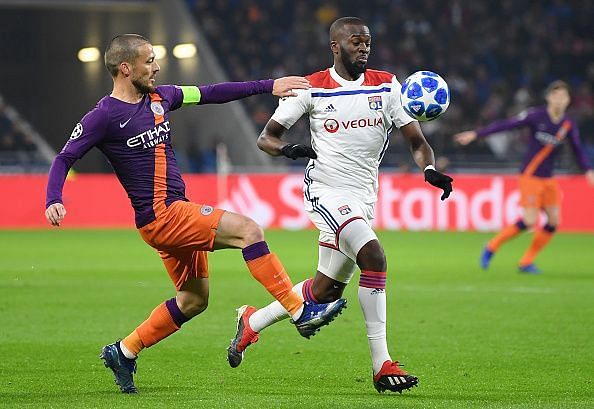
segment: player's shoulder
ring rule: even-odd
[[[160,97],[164,99],[168,99],[172,96],[183,92],[181,87],[177,85],[173,85],[167,84],[165,85],[160,85],[155,87],[155,93],[159,95]]]
[[[326,70],[316,72],[305,76],[305,78],[309,81],[312,88],[334,89],[340,87],[340,84],[333,79],[330,73],[330,69],[324,69]]]
[[[523,110],[517,114],[515,118],[519,120],[526,120],[524,119],[535,121],[541,120],[546,118],[546,107],[539,106],[535,107],[530,107]]]
[[[110,96],[106,96],[99,100],[93,109],[86,113],[83,119],[93,119],[96,121],[106,121],[109,117],[109,113],[112,108],[112,99]]]
[[[391,73],[387,71],[371,69],[367,69],[365,72],[365,77],[363,85],[374,86],[391,83],[395,76]]]

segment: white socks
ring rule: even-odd
[[[281,320],[288,318],[289,314],[285,309],[277,300],[265,307],[259,309],[250,316],[249,321],[250,326],[255,332],[259,332],[265,328]],[[293,286],[293,291],[301,295],[302,293],[302,287],[305,281],[303,281]],[[292,318],[296,320],[300,317],[304,307],[302,307]]]
[[[365,320],[367,331],[368,341],[370,348],[372,359],[373,373],[377,374],[386,360],[391,360],[388,350],[386,336],[386,295],[384,289],[369,288],[359,286],[358,291],[358,296]]]
[[[359,286],[358,291],[358,296],[365,320],[369,345],[371,353],[373,370],[375,375],[379,371],[386,360],[392,361],[388,351],[386,335],[386,297],[385,290],[381,288],[369,288]],[[259,332],[265,328],[277,322],[289,317],[288,313],[277,300],[265,307],[260,309],[250,316],[249,321],[250,326],[254,331]],[[305,280],[293,286],[293,291],[302,294],[302,288]],[[293,317],[294,320],[300,316]]]
[[[125,357],[129,359],[135,359],[136,357],[136,355],[129,350],[125,345],[123,341],[122,343],[120,340],[120,348]]]

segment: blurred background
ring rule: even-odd
[[[111,78],[102,63],[103,51],[110,38],[120,33],[135,32],[146,36],[158,47],[159,83],[193,84],[281,77],[290,74],[303,75],[327,68],[333,63],[328,47],[328,27],[336,18],[347,15],[362,17],[369,25],[373,40],[369,67],[393,72],[401,81],[411,73],[425,68],[440,73],[450,85],[453,100],[447,113],[437,121],[423,124],[423,130],[435,150],[440,168],[449,172],[516,173],[525,144],[523,131],[515,131],[463,147],[453,144],[452,135],[520,112],[530,106],[543,104],[542,91],[551,80],[564,79],[572,85],[573,100],[569,112],[579,123],[582,139],[590,158],[594,159],[594,5],[593,1],[563,0],[482,2],[421,0],[415,2],[394,0],[340,1],[228,0],[138,0],[108,1],[0,0],[0,34],[4,41],[0,50],[0,173],[44,173],[80,118],[111,90]],[[217,145],[219,154],[218,165],[235,172],[300,172],[305,162],[269,158],[257,150],[255,140],[278,103],[272,96],[259,96],[222,106],[180,110],[174,114],[174,143],[183,172],[206,173],[217,172]],[[396,130],[382,165],[385,172],[407,172],[414,166],[407,148]],[[81,172],[111,172],[110,165],[94,150],[74,167]],[[287,135],[291,141],[309,143],[308,120],[302,118]],[[561,173],[577,172],[570,148],[565,150],[559,169]]]

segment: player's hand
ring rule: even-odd
[[[55,203],[46,208],[45,215],[49,223],[54,226],[60,226],[61,221],[63,220],[66,214],[66,210],[63,204],[59,203]]]
[[[462,145],[467,145],[473,141],[477,138],[477,133],[474,131],[465,131],[454,135],[454,140],[458,143]]]
[[[452,191],[452,184],[453,178],[438,171],[431,169],[426,169],[424,172],[425,181],[436,187],[441,188],[443,191],[441,198],[442,201],[449,197],[449,196]]]
[[[590,186],[594,186],[594,170],[587,170],[585,174],[587,180]]]
[[[294,160],[298,158],[307,158],[316,159],[317,155],[315,151],[309,146],[301,144],[289,144],[281,147],[281,153],[285,156]]]
[[[297,93],[292,90],[299,89],[308,89],[312,87],[309,82],[306,78],[297,76],[289,76],[280,78],[274,80],[272,94],[276,96],[281,97],[297,96]]]

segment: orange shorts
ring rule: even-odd
[[[561,191],[557,180],[553,178],[544,178],[529,176],[519,176],[519,188],[521,196],[520,203],[522,207],[529,208],[559,207],[561,203]]]
[[[224,211],[210,206],[181,201],[176,201],[166,208],[163,206],[156,219],[147,225],[140,228],[139,231],[144,241],[157,250],[177,290],[180,290],[185,282],[193,278],[208,278],[208,270],[207,251],[212,251],[218,225]]]

